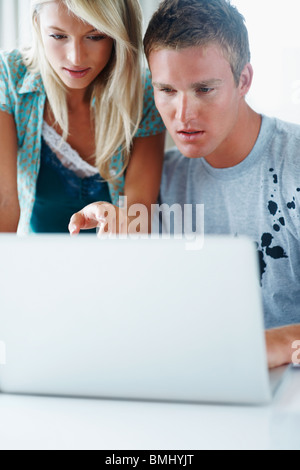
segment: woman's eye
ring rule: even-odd
[[[94,35],[92,36],[88,36],[87,39],[97,42],[107,38],[107,36],[103,35]],[[56,40],[60,40],[68,38],[67,37],[66,35],[52,34],[49,36]]]
[[[64,39],[67,37],[64,35],[51,34],[50,37],[54,38],[55,40],[59,40]]]
[[[91,39],[90,40],[98,42],[99,41],[103,40],[107,38],[107,36],[103,35],[96,35],[94,36],[88,36],[87,39]]]

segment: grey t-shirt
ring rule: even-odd
[[[260,134],[252,151],[245,160],[235,167],[223,169],[217,169],[210,166],[204,158],[189,159],[181,155],[177,148],[166,153],[159,204],[204,204],[205,216],[205,234],[220,234],[245,235],[250,237],[257,243],[259,251],[266,329],[300,322],[300,126],[263,116]]]

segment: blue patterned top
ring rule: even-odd
[[[19,233],[28,233],[30,229],[30,222],[35,201],[36,187],[40,166],[43,118],[46,99],[46,94],[40,74],[29,72],[23,62],[21,53],[17,49],[10,52],[0,52],[0,110],[13,115],[16,124],[18,143],[18,189],[21,212],[19,227]],[[147,71],[144,98],[143,117],[138,131],[135,137],[145,137],[158,134],[166,130],[154,103],[152,84],[149,71]],[[112,204],[118,204],[119,196],[124,195],[124,175],[112,182],[108,183]],[[112,174],[118,174],[123,166],[123,156],[121,152],[112,156],[110,168]]]

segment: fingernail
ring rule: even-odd
[[[76,232],[76,226],[72,224],[73,225],[69,225],[69,231],[71,235],[74,235]]]

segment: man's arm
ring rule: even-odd
[[[298,357],[300,360],[300,325],[293,325],[284,327],[270,330],[266,331],[266,339],[268,360],[269,368],[275,368],[283,365],[293,363],[293,357],[297,356],[297,351],[295,346],[298,342]]]

